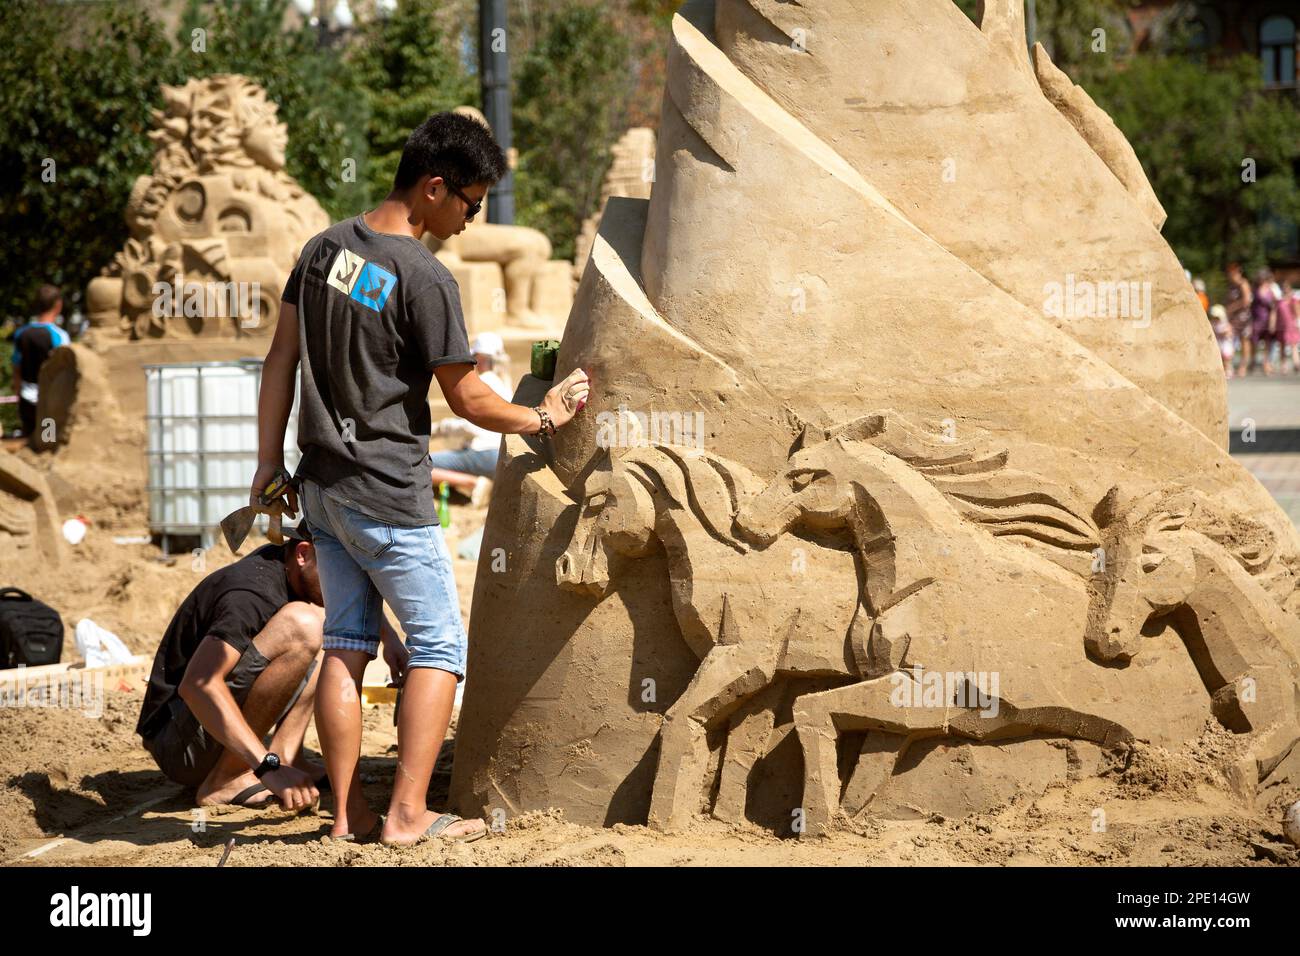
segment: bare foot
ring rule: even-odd
[[[425,832],[442,815],[427,810],[413,821],[402,821],[395,819],[395,815],[390,814],[386,821],[381,838],[382,843],[393,846],[410,846],[418,842]],[[442,831],[435,839],[444,839],[452,841],[461,841],[475,834],[485,834],[487,830],[485,821],[481,819],[465,819],[452,824]]]
[[[210,806],[228,804],[241,792],[259,782],[254,773],[250,770],[227,782],[213,787],[210,781],[206,781],[196,791],[197,803],[201,806]],[[250,807],[262,807],[274,801],[274,795],[269,790],[264,793],[254,795],[244,805]]]

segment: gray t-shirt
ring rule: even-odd
[[[394,525],[418,526],[436,523],[428,453],[431,420],[427,399],[435,367],[455,363],[473,363],[456,283],[449,271],[415,237],[376,233],[359,216],[330,227],[307,243],[285,286],[282,300],[297,306],[300,338],[301,386],[298,443],[303,455],[296,474],[317,482],[325,493],[347,506]]]

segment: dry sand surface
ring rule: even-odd
[[[0,708],[0,862],[15,865],[215,865],[230,837],[237,841],[227,865],[586,865],[829,864],[1004,865],[1031,864],[1298,865],[1297,851],[1284,846],[1279,830],[1283,805],[1300,795],[1295,778],[1272,790],[1252,809],[1233,796],[1217,768],[1233,741],[1212,728],[1185,754],[1141,748],[1128,767],[981,815],[960,820],[937,818],[855,824],[831,838],[801,841],[749,826],[733,826],[702,818],[685,833],[668,837],[634,825],[600,829],[569,824],[556,810],[525,813],[505,819],[503,829],[471,845],[428,844],[404,850],[321,842],[333,805],[327,793],[317,813],[291,817],[276,810],[195,811],[188,795],[160,775],[134,734],[143,683],[118,681],[106,685],[102,715],[90,718],[77,709]],[[150,544],[114,544],[114,537],[144,534],[143,501],[120,479],[96,488],[83,482],[75,511],[61,500],[61,513],[82,513],[93,519],[89,534],[55,575],[40,567],[6,568],[6,582],[29,590],[59,608],[69,629],[64,660],[73,658],[71,627],[85,616],[118,633],[135,652],[152,654],[174,608],[204,574],[232,559],[222,544],[198,562],[188,553],[168,558]],[[367,710],[363,765],[368,797],[377,809],[385,806],[396,759],[391,707]],[[440,806],[448,789],[455,728],[431,787],[432,806]],[[456,507],[450,545],[483,522],[484,512]],[[456,561],[463,612],[468,614],[475,567],[472,562]],[[22,456],[48,472],[53,463],[24,452]]]

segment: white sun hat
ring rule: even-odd
[[[505,356],[504,342],[499,334],[491,332],[483,332],[476,335],[470,343],[471,352],[475,354],[486,354],[495,359],[501,359]]]

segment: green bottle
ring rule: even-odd
[[[438,513],[440,525],[444,530],[450,526],[451,520],[449,501],[450,489],[446,482],[439,482],[439,491]]]

